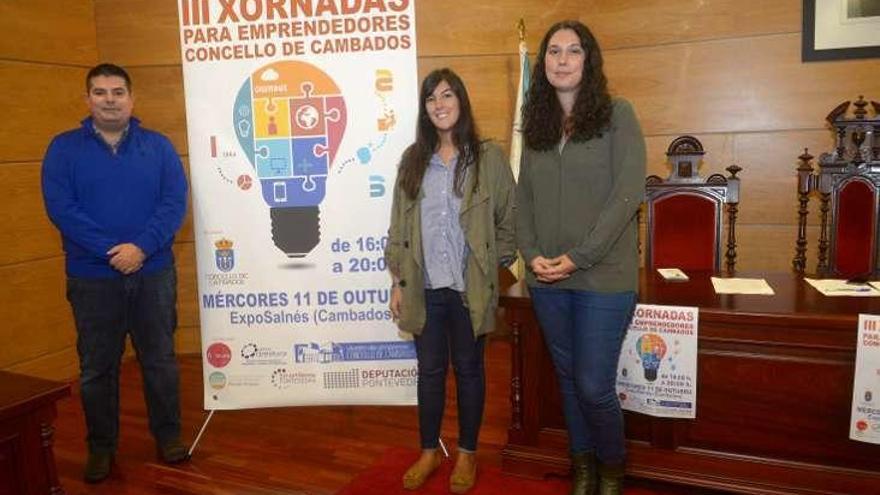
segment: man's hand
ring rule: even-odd
[[[142,267],[145,259],[145,255],[139,247],[132,243],[123,243],[112,247],[107,253],[110,257],[109,263],[115,269],[126,275],[136,272]]]

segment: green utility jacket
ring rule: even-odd
[[[610,127],[601,137],[582,142],[566,141],[561,151],[555,147],[544,152],[524,148],[517,190],[517,240],[519,249],[527,265],[539,255],[550,259],[567,253],[578,269],[568,278],[549,285],[537,282],[533,273],[528,271],[527,282],[530,286],[608,292],[636,291],[638,286],[638,224],[637,213],[644,198],[646,162],[645,142],[633,108],[626,100],[615,97]]]
[[[500,261],[508,265],[515,259],[514,206],[515,186],[511,171],[500,148],[493,143],[486,142],[481,146],[479,188],[473,189],[474,174],[468,174],[464,186],[464,192],[460,212],[460,222],[469,251],[467,257],[465,275],[465,303],[469,310],[475,337],[494,331],[494,313],[498,298],[498,269]],[[385,256],[389,270],[398,277],[403,297],[398,327],[405,332],[420,334],[426,322],[420,204],[423,195],[412,201],[397,184],[394,190],[389,236]]]

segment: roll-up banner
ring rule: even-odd
[[[180,0],[178,6],[188,134],[188,154],[192,187],[206,409],[232,409],[293,405],[360,404],[414,404],[417,379],[414,346],[397,331],[388,308],[390,281],[383,258],[393,186],[400,154],[414,139],[418,87],[414,0],[306,0],[276,1]]]

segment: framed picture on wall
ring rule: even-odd
[[[880,57],[880,0],[803,0],[802,61],[815,61],[849,59]]]

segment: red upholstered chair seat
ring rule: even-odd
[[[654,200],[648,207],[652,208],[651,251],[651,259],[648,264],[650,268],[676,267],[685,270],[700,270],[713,271],[716,266],[717,226],[720,204],[714,199],[698,193],[679,192],[665,195]]]
[[[838,274],[844,277],[851,277],[868,275],[873,270],[873,254],[876,241],[874,237],[876,218],[875,188],[872,184],[864,180],[857,179],[847,182],[840,190],[836,205],[836,229],[834,233],[833,262],[832,266],[836,267]]]

